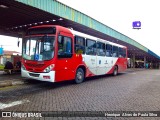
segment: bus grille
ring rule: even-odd
[[[29,73],[29,75],[35,77],[39,77],[40,74],[37,74]]]
[[[35,64],[27,63],[25,64],[29,67],[34,67],[39,68],[43,67],[44,64]]]

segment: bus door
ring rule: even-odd
[[[73,69],[75,61],[73,61],[73,42],[72,35],[67,33],[65,35],[64,31],[62,35],[62,31],[61,33],[58,37],[57,45],[58,47],[57,55],[56,66],[56,80],[59,81],[67,80],[72,79],[74,78],[74,74]]]
[[[89,76],[96,75],[97,74],[96,67],[96,61],[97,63],[96,56],[96,41],[90,39],[86,39],[86,55],[84,55],[84,60],[87,67],[92,74],[93,75],[89,75]]]
[[[105,43],[97,42],[97,67],[96,65],[97,69],[97,75],[102,75],[106,73],[105,70],[106,57],[105,54]]]

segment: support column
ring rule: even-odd
[[[133,59],[132,57],[133,61],[133,68],[135,68],[135,62],[136,62],[135,58],[135,54],[133,54]]]
[[[146,68],[146,56],[144,56],[144,68]]]
[[[151,60],[151,69],[153,69],[153,62]]]

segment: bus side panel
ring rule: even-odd
[[[118,66],[118,72],[122,72],[126,70],[127,68],[127,58],[118,58],[117,64]]]
[[[88,55],[83,55],[83,57],[87,70],[87,77],[90,76],[95,76],[97,71],[96,70],[96,64],[97,60],[96,62],[96,56]]]
[[[97,75],[95,74],[94,74],[92,70],[89,67],[84,61],[85,61],[86,57],[85,55],[78,54],[74,54],[72,58],[73,59],[68,59],[68,60],[66,59],[62,60],[58,60],[56,61],[55,72],[56,70],[55,76],[55,80],[56,82],[68,80],[72,80],[75,79],[76,71],[79,68],[77,67],[84,66],[86,70],[85,73],[85,77],[91,77]],[[65,61],[67,60],[67,62]]]
[[[109,72],[106,74],[112,74],[114,70],[114,68],[117,64],[118,68],[118,72],[122,72],[126,70],[127,68],[127,58],[113,58],[113,65]]]
[[[92,57],[88,55],[82,55],[83,59],[82,65],[83,64],[84,65],[86,69],[85,73],[85,77],[91,77],[96,75],[96,57]],[[94,58],[94,62],[93,60]]]
[[[73,54],[72,58],[64,59],[57,59],[55,69],[56,73],[55,74],[55,80],[56,82],[60,81],[71,80],[75,79],[76,69],[78,66],[78,65],[83,64],[82,61],[82,57],[81,55]]]

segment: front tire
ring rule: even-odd
[[[82,83],[84,80],[84,72],[82,68],[78,68],[76,72],[75,81],[76,84]]]
[[[116,76],[118,73],[118,67],[116,66],[114,67],[113,76]]]

